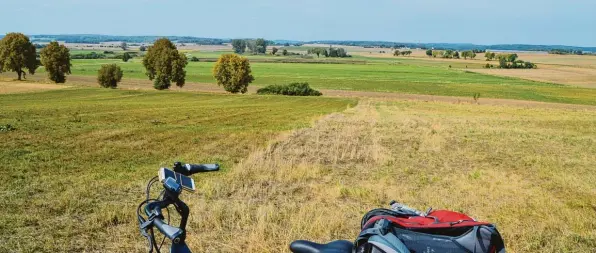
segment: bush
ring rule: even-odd
[[[194,56],[193,55],[190,59],[191,62],[199,62],[200,60],[198,57]]]
[[[273,94],[279,95],[298,96],[320,96],[323,94],[318,91],[311,88],[308,83],[305,82],[301,83],[292,83],[285,85],[270,85],[260,89],[256,93],[262,95]]]
[[[118,83],[121,81],[123,74],[121,69],[118,65],[114,64],[108,64],[106,65],[102,65],[99,71],[98,72],[98,83],[99,83],[101,87],[108,88],[116,88]]]
[[[248,91],[246,87],[255,79],[252,75],[249,60],[236,54],[225,54],[220,56],[213,69],[213,75],[216,80],[218,85],[223,86],[225,90],[231,93],[236,93],[240,92],[244,94]]]

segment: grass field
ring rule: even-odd
[[[17,130],[0,133],[0,203],[4,211],[0,217],[0,252],[121,252],[140,251],[145,244],[139,236],[134,214],[135,207],[143,198],[144,184],[157,173],[159,166],[170,166],[176,160],[191,162],[221,162],[226,172],[244,158],[284,131],[309,126],[314,118],[355,105],[355,100],[341,99],[211,95],[189,93],[133,91],[70,88],[63,90],[35,93],[0,95],[0,125],[10,124]],[[189,200],[198,197],[188,194]],[[123,242],[119,245],[111,244],[117,241]],[[199,218],[194,213],[192,219]]]
[[[596,111],[579,111],[555,109],[524,109],[517,107],[487,106],[416,102],[362,101],[356,108],[326,117],[310,129],[300,130],[260,152],[255,153],[237,166],[223,179],[209,178],[201,183],[201,198],[196,199],[192,215],[197,218],[191,224],[198,236],[191,239],[192,245],[203,252],[279,252],[285,250],[289,242],[296,239],[309,239],[321,242],[340,238],[352,240],[358,233],[360,219],[367,210],[387,205],[388,200],[394,199],[410,204],[419,209],[434,208],[462,211],[479,219],[495,222],[503,235],[509,252],[592,252],[596,246],[596,159],[593,155],[596,150]]]
[[[404,59],[396,62],[392,61],[379,62],[368,64],[341,64],[255,63],[251,64],[255,78],[253,85],[261,86],[265,85],[295,82],[309,82],[314,88],[365,91],[396,92],[400,93],[471,97],[476,93],[480,93],[481,97],[488,98],[500,98],[565,103],[596,105],[596,89],[570,87],[562,85],[525,80],[521,79],[480,74],[457,69],[450,69],[442,62],[438,65],[414,59]],[[126,63],[116,60],[73,60],[73,75],[95,76],[100,66],[107,63],[118,63],[123,69],[125,78],[140,79],[146,79],[145,71],[138,58]],[[210,70],[214,63],[206,62],[191,62],[187,67],[187,82],[215,83]],[[43,70],[39,70],[38,75],[43,75]]]
[[[363,99],[357,105],[354,100],[322,98],[296,98],[263,96],[209,95],[193,93],[70,88],[38,93],[0,95],[0,124],[11,124],[17,130],[0,133],[0,181],[0,203],[7,211],[0,216],[0,252],[143,252],[146,243],[138,232],[134,211],[143,194],[144,185],[160,166],[169,166],[173,161],[222,162],[224,171],[195,177],[199,188],[197,193],[182,196],[191,208],[188,243],[196,252],[281,252],[294,238],[324,241],[341,238],[352,240],[357,233],[360,217],[369,209],[384,206],[393,198],[421,209],[429,206],[465,212],[479,219],[495,222],[504,236],[509,252],[591,252],[596,246],[596,176],[596,110],[549,109],[424,102],[401,102]],[[312,118],[331,113],[316,122]]]
[[[143,197],[145,183],[161,168],[179,160],[186,162],[219,162],[224,166],[222,172],[195,176],[198,193],[184,193],[183,198],[191,208],[188,243],[195,252],[283,252],[294,239],[309,239],[321,242],[336,239],[353,240],[358,233],[360,219],[367,210],[385,206],[393,198],[420,209],[433,208],[461,211],[479,219],[496,223],[505,239],[508,252],[594,252],[596,243],[596,107],[527,102],[520,100],[596,105],[596,90],[499,76],[474,73],[479,61],[428,60],[418,56],[393,58],[368,55],[364,51],[348,60],[363,61],[367,64],[264,63],[255,61],[283,57],[251,56],[256,86],[304,81],[319,89],[400,93],[471,97],[480,92],[480,105],[452,99],[447,102],[399,101],[389,97],[342,98],[204,94],[184,91],[205,91],[213,82],[211,62],[191,62],[187,68],[187,88],[168,91],[80,88],[86,85],[95,85],[94,79],[101,64],[116,63],[123,67],[125,88],[142,89],[150,86],[139,58],[126,63],[116,60],[73,60],[73,74],[65,85],[46,84],[41,69],[26,82],[13,82],[14,73],[3,73],[0,80],[0,203],[5,211],[0,216],[0,252],[145,252],[146,241],[140,236],[134,210]],[[205,58],[216,57],[223,52],[187,51],[192,55]],[[484,98],[519,99],[514,104],[496,100],[489,105],[482,102]],[[4,131],[8,123],[16,130]]]

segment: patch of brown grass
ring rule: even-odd
[[[36,83],[17,81],[8,82],[4,81],[0,81],[0,94],[20,93],[27,92],[32,92],[50,90],[60,89],[69,87],[69,86],[54,84]]]
[[[596,170],[596,144],[596,115],[594,111],[526,108],[415,102],[364,102],[342,114],[333,114],[316,123],[313,128],[300,130],[260,151],[253,153],[226,175],[203,177],[198,181],[200,198],[187,196],[192,212],[188,240],[193,250],[211,252],[274,252],[287,251],[287,245],[294,239],[309,239],[319,241],[338,239],[353,240],[358,233],[360,217],[368,210],[385,205],[392,198],[421,209],[431,206],[465,212],[480,219],[497,223],[504,237],[509,252],[592,252],[596,245]]]

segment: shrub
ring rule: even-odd
[[[225,54],[220,56],[213,69],[213,75],[216,80],[218,85],[223,86],[225,90],[231,93],[246,93],[248,85],[254,80],[251,71],[249,60],[236,54]]]
[[[101,87],[108,88],[116,88],[118,83],[121,81],[123,74],[121,69],[118,65],[114,64],[108,64],[106,65],[102,65],[99,71],[98,72],[98,83],[99,83]]]
[[[318,91],[311,88],[308,83],[304,82],[300,83],[292,83],[285,85],[270,85],[260,89],[256,93],[262,95],[271,94],[283,95],[294,96],[320,96],[323,94]]]

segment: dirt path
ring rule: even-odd
[[[431,95],[410,94],[386,92],[360,91],[334,90],[322,89],[321,91],[324,95],[330,97],[342,97],[371,98],[391,100],[409,100],[435,102],[444,102],[460,104],[464,104],[477,103],[470,97],[435,96]],[[578,109],[585,109],[596,110],[596,106],[555,103],[533,101],[506,99],[481,98],[478,103],[484,105],[515,106],[534,108],[555,108]],[[172,87],[170,91],[187,91],[217,93],[226,93],[223,89],[215,84],[207,83],[186,83],[183,88]],[[118,85],[121,89],[144,90],[154,90],[151,80],[135,79],[125,79]],[[66,85],[90,87],[98,87],[96,79],[90,76],[68,76]],[[45,85],[51,85],[53,84],[45,84],[45,76],[41,75],[29,76],[28,81],[37,82],[30,85],[31,89],[37,85],[42,88]],[[258,86],[249,86],[248,93],[256,93]],[[64,87],[64,85],[53,85],[58,87]],[[2,88],[0,85],[0,93],[2,93]],[[2,77],[7,77],[5,73]]]

